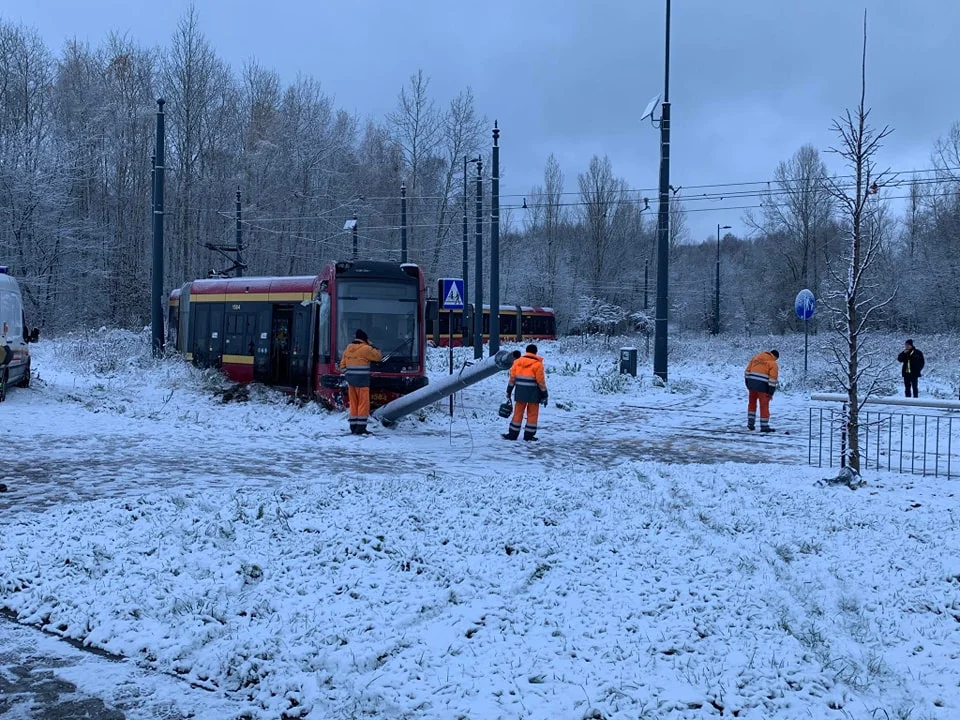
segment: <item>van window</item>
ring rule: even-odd
[[[3,324],[0,327],[5,338],[21,340],[23,336],[23,311],[21,299],[19,295],[13,292],[3,289],[0,293],[0,321]]]

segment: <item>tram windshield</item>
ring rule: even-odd
[[[354,340],[356,329],[363,329],[367,334],[371,343],[382,351],[387,366],[419,363],[418,291],[416,283],[391,282],[380,280],[363,280],[345,279],[337,282],[337,358],[341,356],[347,345]]]

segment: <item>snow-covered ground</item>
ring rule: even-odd
[[[102,675],[73,666],[68,679],[133,717],[157,717],[167,692],[170,707],[202,717],[423,718],[952,718],[960,714],[957,672],[960,623],[960,541],[953,481],[870,472],[862,490],[818,484],[829,471],[805,466],[808,391],[829,389],[829,366],[813,338],[809,377],[802,375],[802,338],[711,338],[672,343],[669,386],[614,375],[620,341],[544,343],[552,405],[541,413],[541,443],[506,443],[496,409],[503,396],[504,376],[465,390],[451,421],[446,401],[371,437],[349,436],[345,416],[291,403],[273,391],[253,387],[248,402],[221,402],[219,379],[174,361],[153,362],[134,335],[106,332],[36,345],[34,387],[12,390],[0,410],[8,450],[0,499],[0,604],[30,624],[134,660],[140,672],[184,683],[150,683],[149,704],[105,691]],[[773,436],[745,432],[742,375],[748,356],[767,347],[780,348],[784,390],[773,400]],[[921,392],[955,398],[958,365],[947,361],[951,338],[917,342],[929,360]],[[431,372],[446,373],[446,350],[430,353]],[[893,359],[903,338],[888,338]],[[895,362],[886,387],[897,390]]]

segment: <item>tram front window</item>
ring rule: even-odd
[[[395,283],[373,280],[342,280],[338,282],[337,299],[337,354],[338,360],[348,344],[354,340],[356,329],[362,329],[367,333],[370,342],[379,348],[386,358],[385,365],[391,370],[399,370],[401,366],[419,365],[418,318],[418,300],[417,285],[413,283]]]

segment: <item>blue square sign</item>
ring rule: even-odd
[[[449,310],[462,310],[464,307],[464,283],[463,279],[457,278],[441,278],[441,308]]]

